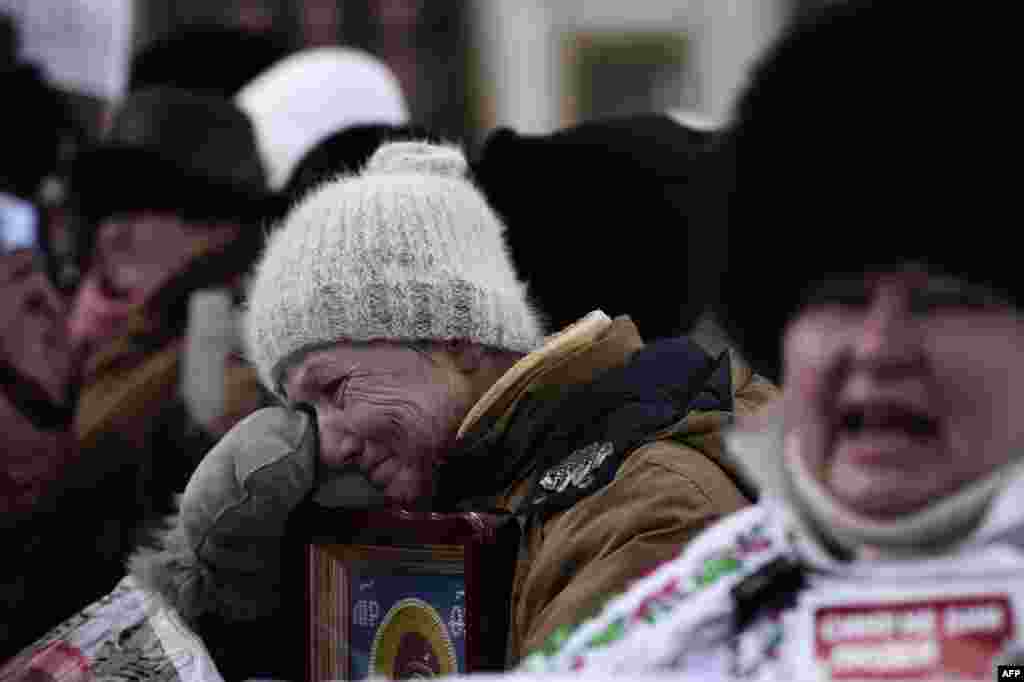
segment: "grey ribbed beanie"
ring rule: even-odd
[[[248,352],[266,386],[278,393],[282,370],[307,352],[341,341],[462,339],[505,350],[529,352],[543,340],[540,321],[527,302],[525,287],[517,278],[503,239],[504,226],[466,176],[467,162],[459,148],[415,142],[401,142],[381,146],[360,174],[336,179],[313,191],[290,212],[271,236],[250,288],[245,328]]]

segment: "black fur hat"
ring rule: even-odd
[[[281,35],[255,32],[246,29],[215,24],[201,24],[188,27],[161,38],[137,53],[132,60],[129,91],[134,92],[158,86],[171,87],[232,98],[248,83],[266,69],[288,55],[291,50],[288,41]]]
[[[549,332],[558,330],[597,308],[611,315],[629,314],[646,340],[677,335],[688,330],[713,294],[712,283],[701,276],[702,260],[715,255],[712,235],[701,234],[698,223],[702,153],[714,138],[714,133],[685,126],[665,114],[646,114],[587,122],[549,135],[522,135],[504,127],[489,134],[472,166],[475,180],[507,225],[507,241],[519,275],[528,283],[530,294],[548,321]]]
[[[733,127],[726,133],[718,161],[727,180],[719,197],[728,231],[728,270],[723,278],[720,318],[758,372],[780,377],[780,341],[785,326],[800,306],[809,288],[827,277],[914,261],[992,288],[1019,304],[1023,290],[1017,256],[994,237],[1013,211],[1007,200],[1016,174],[1005,170],[1004,161],[1019,159],[1014,123],[1003,121],[1012,109],[1002,106],[970,111],[969,104],[1002,98],[1015,79],[1008,66],[1016,61],[1001,52],[1016,43],[994,34],[1014,23],[998,16],[1003,10],[965,13],[946,6],[923,9],[912,3],[852,0],[808,16],[793,26],[757,66],[735,112]]]
[[[163,87],[144,90],[130,96],[117,112],[108,136],[100,145],[81,154],[72,167],[72,187],[84,215],[94,220],[122,211],[142,209],[161,209],[173,211],[191,219],[235,219],[247,222],[260,219],[273,204],[251,123],[244,113],[229,99]]]
[[[241,241],[259,243],[263,234],[258,230],[280,211],[281,199],[267,188],[266,176],[249,118],[229,99],[160,86],[131,94],[116,113],[109,135],[101,144],[80,154],[72,164],[70,189],[83,223],[76,236],[76,251],[79,268],[87,268],[94,244],[96,227],[107,216],[135,210],[164,210],[196,222],[226,220],[235,221],[254,228],[243,233]],[[247,254],[253,249],[246,247],[241,251]]]

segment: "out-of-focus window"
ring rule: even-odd
[[[674,109],[680,107],[680,97],[687,92],[687,69],[688,47],[686,37],[676,33],[645,33],[578,33],[567,36],[565,44],[565,59],[568,78],[566,96],[563,106],[563,120],[568,124],[592,119]]]

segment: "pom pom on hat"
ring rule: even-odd
[[[267,387],[280,394],[283,373],[307,352],[343,341],[357,342],[381,339],[399,341],[460,339],[510,351],[529,352],[543,340],[540,322],[527,302],[525,287],[516,275],[503,240],[504,227],[481,194],[464,176],[468,164],[459,148],[415,142],[398,142],[381,147],[358,175],[338,177],[314,190],[291,211],[271,237],[250,289],[245,331],[250,355]]]
[[[468,168],[467,159],[456,147],[447,147],[418,142],[395,142],[381,147],[371,158],[365,168],[364,173],[416,173],[460,178],[466,176]]]

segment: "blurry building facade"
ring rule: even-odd
[[[687,110],[712,119],[724,119],[748,66],[794,12],[822,0],[641,0],[625,3],[614,0],[521,0],[511,3],[482,0],[473,5],[483,67],[490,85],[481,118],[485,126],[513,125],[524,131],[542,133],[590,118],[652,110]]]
[[[254,31],[278,31],[291,36],[296,48],[337,43],[365,48],[389,64],[405,87],[413,118],[450,139],[476,138],[497,125],[511,125],[522,131],[542,133],[591,118],[651,110],[685,109],[717,120],[725,116],[747,67],[792,14],[828,0],[607,0],[259,0],[236,0],[212,4],[202,0],[137,0],[136,44],[143,44],[186,24],[213,21],[245,26]]]
[[[222,23],[244,27],[255,32],[273,31],[288,37],[296,49],[315,46],[344,45],[363,48],[387,63],[401,83],[414,119],[447,138],[462,139],[474,126],[467,84],[471,74],[472,50],[469,3],[463,0],[250,0],[231,0],[221,3],[211,3],[204,0],[135,0],[139,3],[136,42],[139,47],[182,26],[195,23]]]

